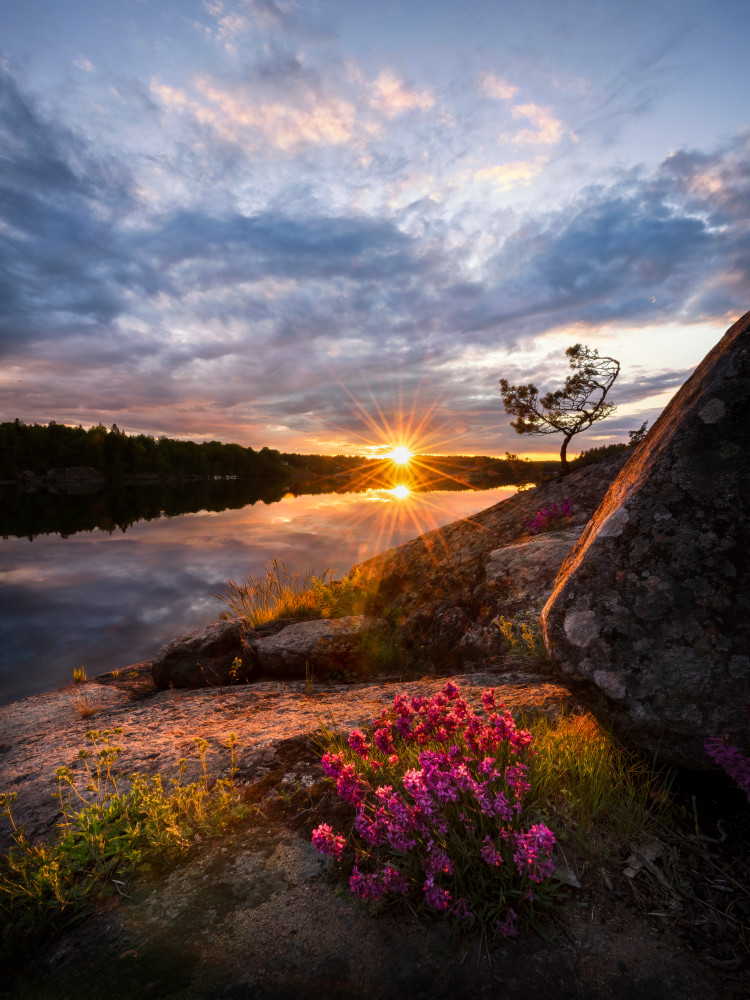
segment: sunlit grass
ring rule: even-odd
[[[228,592],[213,595],[228,605],[230,610],[220,615],[224,619],[240,618],[255,627],[277,618],[331,618],[364,613],[367,596],[355,578],[347,577],[339,581],[333,580],[333,570],[327,569],[318,577],[312,570],[304,575],[289,572],[284,563],[274,559],[268,567],[264,578],[249,576],[239,582],[227,580]]]
[[[624,843],[653,834],[669,813],[671,774],[659,772],[649,761],[627,750],[589,713],[562,715],[554,721],[543,715],[521,721],[531,730],[535,753],[530,762],[529,777],[532,787],[532,806],[554,830],[559,842],[585,860],[601,861]]]

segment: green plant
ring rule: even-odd
[[[87,676],[85,666],[82,665],[80,668],[73,668],[73,682],[77,684],[80,683],[86,682]]]
[[[198,839],[218,835],[231,824],[248,816],[251,810],[245,805],[235,784],[237,736],[231,733],[224,745],[230,750],[229,777],[211,784],[206,767],[207,741],[197,738],[194,742],[202,774],[200,780],[183,786],[187,761],[179,760],[179,775],[166,787],[161,777],[135,773],[126,778],[118,777],[116,766],[123,750],[113,742],[122,729],[87,732],[88,745],[79,751],[79,775],[67,765],[56,769],[57,791],[62,816],[55,843],[33,844],[15,823],[12,811],[16,793],[0,794],[0,807],[11,822],[13,843],[8,854],[0,858],[0,907],[6,925],[13,928],[59,926],[84,914],[122,882],[149,868],[158,868],[189,850]]]
[[[535,611],[518,612],[511,619],[503,616],[493,619],[493,623],[497,625],[508,646],[508,651],[513,658],[527,664],[543,664],[547,658],[546,649],[539,624],[538,615]]]
[[[314,693],[314,671],[310,666],[309,662],[306,661],[305,666],[305,695],[308,697],[312,697]]]

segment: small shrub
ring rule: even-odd
[[[615,454],[628,450],[631,445],[621,442],[608,445],[604,445],[583,451],[574,459],[569,462],[569,469],[574,470],[603,461]]]
[[[73,682],[77,684],[79,683],[83,683],[87,681],[87,676],[85,666],[81,666],[80,668],[73,668]]]
[[[538,926],[538,918],[555,907],[560,887],[550,881],[554,835],[544,823],[531,823],[524,804],[529,788],[527,773],[532,752],[530,733],[517,728],[502,704],[496,706],[494,689],[483,692],[484,717],[474,712],[451,681],[433,698],[395,696],[393,708],[375,720],[372,740],[359,730],[352,731],[346,743],[325,731],[322,743],[324,772],[335,781],[338,795],[357,810],[352,827],[346,836],[321,823],[311,835],[317,849],[341,861],[349,847],[354,860],[349,889],[362,900],[410,899],[415,905],[454,919],[467,930],[476,929],[487,935],[515,936],[523,927]]]
[[[230,751],[230,776],[210,786],[206,766],[207,743],[199,738],[194,741],[203,773],[201,781],[182,786],[186,762],[179,760],[180,774],[165,788],[161,777],[132,774],[127,779],[117,778],[115,767],[123,750],[112,741],[122,729],[87,732],[88,746],[78,751],[83,770],[81,783],[69,766],[56,770],[57,792],[62,816],[56,843],[33,844],[14,823],[12,808],[16,793],[0,794],[0,808],[7,816],[13,828],[13,845],[8,854],[0,858],[0,911],[8,928],[59,926],[80,916],[112,891],[113,883],[127,879],[147,867],[159,867],[188,850],[201,837],[218,835],[230,824],[250,814],[234,783],[237,767],[235,759],[236,735],[230,734],[225,745]]]
[[[568,524],[572,513],[570,500],[566,498],[559,509],[554,502],[550,507],[539,510],[533,519],[526,519],[526,525],[533,534],[558,530]]]

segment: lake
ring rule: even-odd
[[[202,509],[169,517],[170,503],[156,492],[150,504],[141,502],[143,520],[106,513],[103,496],[50,498],[49,494],[3,497],[17,522],[20,512],[25,519],[23,530],[3,528],[3,533],[27,535],[0,539],[0,704],[52,688],[71,679],[73,669],[84,665],[89,676],[149,658],[172,637],[216,620],[226,605],[211,595],[224,590],[227,579],[264,575],[265,567],[276,557],[292,572],[333,570],[341,577],[355,564],[429,530],[485,509],[516,492],[512,487],[485,490],[412,493],[400,500],[391,490],[287,496],[247,503],[237,497],[237,484],[225,485],[231,493],[226,509]],[[49,531],[53,515],[60,519],[60,534]],[[123,501],[120,495],[109,498],[112,504]],[[214,497],[207,507],[220,508]],[[87,524],[105,525],[87,530]]]

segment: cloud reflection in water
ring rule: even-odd
[[[397,501],[389,490],[375,490],[366,493],[287,496],[279,503],[249,505],[241,509],[196,513],[139,522],[123,533],[81,532],[66,539],[48,534],[34,540],[8,539],[0,542],[3,553],[0,586],[0,703],[49,689],[71,678],[73,669],[85,664],[89,675],[149,658],[172,637],[218,619],[224,605],[210,595],[223,590],[227,579],[262,574],[273,557],[283,561],[291,572],[334,570],[339,577],[357,563],[432,528],[484,509],[515,492],[508,488],[483,491],[410,494],[407,502]]]

